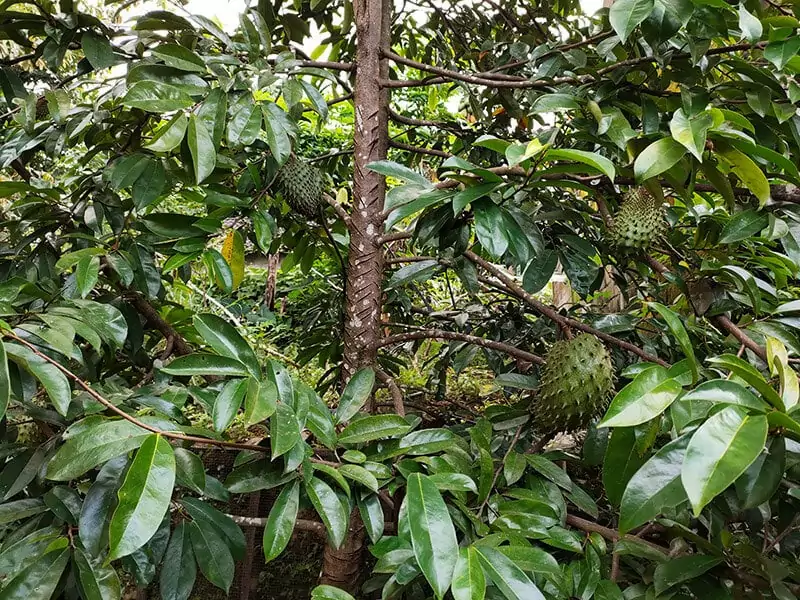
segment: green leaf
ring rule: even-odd
[[[264,119],[264,126],[268,145],[275,159],[280,165],[284,164],[290,155],[292,147],[290,139],[285,127],[286,115],[275,103],[263,103],[262,108]]]
[[[312,477],[305,485],[306,494],[325,525],[330,537],[330,541],[335,548],[339,548],[346,538],[349,521],[349,513],[345,505],[327,483],[316,477]]]
[[[738,405],[763,413],[767,412],[770,407],[766,403],[740,384],[734,381],[723,379],[715,379],[704,382],[683,396],[681,400],[687,402],[699,402],[708,403],[709,408],[716,404],[723,404]]]
[[[531,107],[531,112],[559,112],[580,109],[580,106],[576,101],[574,97],[568,94],[558,93],[550,93],[538,97],[533,103]]]
[[[702,162],[705,149],[707,134],[708,130],[714,126],[714,116],[708,111],[704,111],[689,118],[684,114],[683,109],[676,110],[670,123],[670,131],[673,138],[681,144],[695,156],[698,161]]]
[[[192,159],[196,183],[200,183],[213,173],[216,165],[216,150],[212,136],[201,119],[195,115],[191,115],[188,123],[187,138],[188,144]]]
[[[82,593],[82,597],[86,600],[121,600],[121,586],[119,578],[114,568],[88,556],[81,548],[74,548],[74,558],[77,569],[77,580]]]
[[[359,370],[351,377],[341,395],[339,401],[336,411],[336,421],[338,424],[347,423],[362,408],[369,398],[372,392],[374,386],[375,376],[374,372],[370,367]]]
[[[718,243],[723,244],[728,244],[738,242],[754,236],[767,226],[768,221],[768,217],[765,213],[752,210],[745,210],[735,215],[727,222],[720,235]]]
[[[215,147],[219,147],[225,128],[227,109],[227,94],[220,88],[215,88],[210,91],[197,111],[198,118],[203,121],[207,129],[212,135],[214,141]]]
[[[142,146],[154,152],[167,153],[178,147],[183,140],[188,126],[188,120],[183,112],[179,112],[168,122],[160,128],[147,144]]]
[[[291,407],[287,404],[281,402],[277,404],[275,413],[271,417],[270,439],[272,448],[272,460],[287,453],[301,440],[301,428],[296,415]]]
[[[667,324],[671,332],[677,340],[685,356],[688,360],[691,367],[693,384],[697,382],[699,378],[699,368],[692,344],[685,327],[678,314],[660,303],[652,302],[648,304],[657,311]]]
[[[538,547],[520,546],[510,545],[512,546],[502,546],[496,549],[524,571],[556,575],[560,573],[560,568],[556,559],[544,550]]]
[[[27,498],[25,499],[0,504],[0,524],[4,524],[23,519],[46,511],[49,509],[41,498]]]
[[[384,532],[385,520],[381,502],[377,494],[370,494],[358,498],[357,502],[360,515],[370,539],[373,543],[377,543],[381,538]]]
[[[162,600],[188,600],[194,587],[197,571],[197,566],[192,547],[190,535],[190,527],[186,521],[181,521],[175,528],[172,534],[164,556],[164,565],[169,565],[169,568],[161,568],[159,589]]]
[[[227,382],[220,392],[215,401],[212,413],[212,418],[215,430],[219,432],[225,431],[234,419],[241,405],[247,390],[248,383],[248,379],[234,379]]]
[[[164,63],[174,68],[186,71],[204,73],[207,71],[206,66],[201,57],[194,52],[183,46],[175,44],[162,44],[152,49],[153,55],[164,61]]]
[[[458,438],[453,432],[448,429],[440,428],[430,428],[411,432],[402,438],[400,440],[397,447],[398,451],[402,450],[404,454],[412,455],[416,456],[421,455],[432,454],[452,447],[457,442]]]
[[[51,546],[53,549],[43,555],[17,575],[12,581],[8,582],[0,594],[1,600],[50,600],[61,578],[70,556],[70,550],[67,546],[66,538],[59,538],[64,542],[60,544],[54,542]]]
[[[140,176],[136,180],[132,187],[131,192],[135,205],[138,210],[142,210],[157,200],[162,194],[166,185],[166,172],[160,159],[148,161],[145,168]]]
[[[245,398],[245,421],[248,426],[265,420],[274,414],[277,406],[277,389],[274,383],[267,379],[261,381],[251,378],[248,383],[247,392]]]
[[[39,380],[57,411],[62,415],[66,415],[68,410],[72,395],[68,379],[56,366],[51,364],[27,347],[12,343],[5,343],[5,351],[8,357],[28,371]]]
[[[94,422],[74,436],[70,436],[49,462],[46,475],[50,480],[65,481],[76,479],[94,467],[137,448],[150,436],[150,432],[135,425],[126,420],[104,420]]]
[[[314,588],[312,591],[310,600],[356,600],[350,594],[338,588],[327,585],[321,585]]]
[[[406,499],[412,547],[419,566],[438,598],[442,599],[450,586],[458,556],[458,545],[454,527],[446,505],[440,493],[432,481],[420,473],[413,473],[408,477]]]
[[[316,393],[312,389],[310,395],[309,410],[305,425],[315,438],[328,448],[333,449],[336,445],[336,439],[337,439],[333,417],[329,408]]]
[[[188,526],[193,552],[200,570],[209,582],[228,593],[234,577],[235,566],[232,554],[226,543],[216,529],[208,521],[192,521]]]
[[[81,35],[81,46],[85,56],[94,70],[101,70],[117,64],[122,61],[115,54],[108,38],[101,36],[91,31],[87,31]]]
[[[378,492],[379,484],[374,475],[361,466],[355,465],[342,465],[338,470],[342,475],[350,479],[359,483],[371,491]]]
[[[205,468],[201,458],[196,454],[182,447],[174,448],[176,464],[176,478],[178,483],[198,493],[202,494],[206,487],[206,479]]]
[[[743,380],[761,394],[764,399],[780,410],[785,410],[782,399],[764,378],[758,370],[748,363],[734,355],[729,354],[725,354],[720,356],[707,358],[708,362],[720,368],[728,370]]]
[[[717,148],[717,152],[722,159],[728,164],[731,170],[752,193],[759,201],[759,206],[763,207],[770,198],[770,185],[765,175],[755,162],[742,152],[731,147],[726,147],[722,146]]]
[[[508,239],[505,228],[503,216],[503,209],[490,199],[478,199],[472,203],[475,225],[475,232],[480,243],[487,252],[496,258],[500,258],[508,248]]]
[[[454,600],[483,600],[485,596],[486,583],[484,574],[479,562],[476,551],[473,547],[460,548],[452,580],[452,586],[451,590]]]
[[[133,460],[118,494],[118,504],[113,514],[109,528],[109,560],[113,560],[130,554],[144,545],[156,532],[169,507],[175,479],[175,457],[171,446],[160,434],[151,434],[142,444]]]
[[[672,587],[686,581],[698,577],[723,562],[723,558],[715,556],[700,555],[684,556],[671,559],[658,565],[655,570],[654,577],[655,593],[659,596]]]
[[[642,182],[653,177],[655,177],[668,170],[680,161],[686,153],[686,148],[680,143],[671,137],[663,138],[651,144],[638,155],[634,163],[634,173],[637,181]]]
[[[628,482],[635,473],[645,462],[647,458],[640,454],[636,447],[636,439],[634,427],[614,428],[609,439],[603,463],[603,470],[602,477],[607,496],[610,502],[615,505],[619,505]]]
[[[666,508],[672,508],[685,501],[687,497],[680,479],[682,465],[691,434],[686,434],[662,447],[636,472],[627,484],[621,500],[619,522],[620,533],[622,534],[657,517]]]
[[[614,397],[605,415],[598,424],[597,428],[610,427],[627,427],[642,424],[652,419],[663,412],[678,396],[682,389],[679,382],[671,378],[664,367],[656,366],[640,373]]]
[[[646,19],[654,9],[654,0],[616,0],[611,6],[609,13],[609,21],[612,27],[622,41],[625,42],[634,29]]]
[[[786,460],[785,441],[783,437],[775,437],[769,441],[768,446],[735,482],[736,491],[744,509],[755,508],[769,501],[778,489],[784,474],[786,466]]]
[[[609,159],[596,153],[571,149],[549,149],[545,156],[545,160],[561,160],[578,162],[589,166],[601,173],[605,174],[613,182],[616,173],[614,165]]]
[[[795,36],[782,41],[772,41],[764,50],[764,57],[772,63],[779,70],[783,70],[789,61],[795,57],[800,49],[800,40]]]
[[[534,584],[517,565],[499,551],[491,547],[475,546],[473,548],[477,555],[480,562],[490,579],[508,600],[544,600],[544,596]]]
[[[207,375],[248,377],[250,373],[244,364],[233,358],[209,354],[191,354],[184,356],[178,357],[165,367],[161,367],[161,371],[171,375],[180,376]]]
[[[740,406],[729,406],[710,418],[696,431],[689,444],[682,469],[681,478],[695,515],[698,516],[704,507],[715,497],[721,493],[743,473],[761,454],[766,440],[768,427],[767,419],[764,415],[749,416]]]
[[[386,285],[387,290],[396,288],[407,284],[411,282],[428,280],[440,267],[438,260],[432,259],[410,263],[402,267],[393,273]]]
[[[409,424],[404,418],[397,415],[377,415],[365,417],[354,422],[347,426],[339,435],[339,442],[343,444],[350,444],[361,443],[403,434],[411,428]]]
[[[754,43],[760,40],[763,32],[763,27],[759,19],[749,12],[743,3],[740,3],[739,8],[739,27],[743,35],[750,43]]]
[[[0,341],[0,420],[5,416],[10,399],[11,388],[6,350],[4,344]]]
[[[108,462],[102,467],[85,496],[78,522],[81,540],[85,549],[91,556],[98,557],[108,541],[108,523],[113,509],[117,500],[117,491],[122,482],[128,463],[128,456],[122,455]]]
[[[123,105],[149,112],[160,113],[169,112],[191,107],[194,103],[191,97],[179,88],[168,84],[150,80],[136,82],[130,86],[122,101]]]
[[[231,551],[233,557],[237,560],[243,560],[246,552],[246,539],[240,527],[235,523],[231,517],[218,510],[206,502],[186,496],[180,500],[186,510],[195,522],[202,524],[207,524],[219,534]]]
[[[263,537],[263,547],[265,558],[265,562],[269,562],[279,556],[287,546],[293,531],[299,507],[299,498],[300,484],[298,480],[285,486],[275,501],[269,514]]]
[[[527,454],[525,458],[530,466],[536,471],[560,487],[568,491],[572,489],[572,482],[566,472],[551,461],[539,455],[533,454]]]
[[[425,188],[429,188],[433,187],[431,182],[421,174],[401,164],[387,160],[370,162],[367,166],[368,169],[385,176],[394,178],[403,181],[416,184]]]

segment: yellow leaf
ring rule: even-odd
[[[229,230],[224,241],[221,252],[231,270],[233,279],[233,289],[237,288],[243,279],[244,275],[244,243],[241,234],[236,230]]]

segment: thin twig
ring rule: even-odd
[[[495,486],[499,477],[500,473],[503,469],[506,461],[508,457],[513,450],[517,442],[526,423],[522,423],[518,427],[510,444],[500,463],[495,470],[491,484],[489,488],[489,492],[479,508],[477,515],[479,519],[488,502],[492,490]]]

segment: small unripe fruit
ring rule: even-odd
[[[643,186],[630,191],[626,196],[610,228],[611,243],[619,248],[631,248],[646,249],[663,233],[666,227],[663,207],[655,197]]]
[[[322,174],[317,168],[306,162],[291,156],[276,175],[276,187],[292,210],[306,217],[314,217],[318,215],[319,209],[322,204],[324,187]]]

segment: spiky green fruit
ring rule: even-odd
[[[588,426],[592,419],[605,409],[613,384],[613,372],[610,354],[601,341],[591,334],[581,334],[570,340],[557,341],[546,356],[546,363],[542,371],[538,395],[533,399],[534,426],[543,433],[554,433],[579,430]]]
[[[322,173],[316,168],[308,163],[291,156],[276,175],[276,187],[291,208],[302,215],[308,217],[317,216],[323,201],[323,193],[324,189]]]
[[[639,187],[631,190],[627,195],[614,219],[610,232],[612,244],[620,248],[632,248],[645,249],[662,234],[666,226],[663,207],[659,201],[644,187]]]

